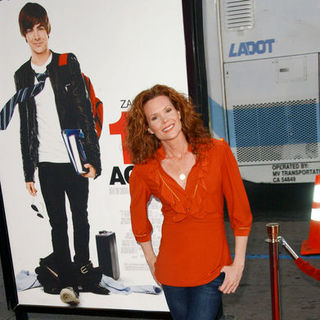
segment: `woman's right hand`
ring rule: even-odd
[[[152,256],[147,259],[146,259],[151,273],[154,279],[159,286],[161,286],[161,285],[158,281],[155,276],[155,263],[157,259],[157,257],[154,253]]]
[[[156,283],[160,286],[161,286],[161,283],[159,283],[155,276],[155,265],[157,258],[157,256],[155,255],[151,241],[146,241],[148,242],[140,242],[140,245],[144,254],[146,261],[149,267],[151,273]]]

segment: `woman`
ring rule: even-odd
[[[132,228],[135,238],[141,246],[153,277],[163,288],[170,311],[174,319],[181,320],[185,319],[210,320],[214,319],[220,306],[222,293],[228,294],[236,291],[244,269],[247,241],[251,226],[252,217],[249,205],[236,162],[228,145],[225,141],[212,139],[189,100],[171,88],[161,85],[156,85],[150,89],[143,91],[135,98],[127,115],[127,146],[131,154],[131,160],[135,164],[130,177],[131,209]],[[158,257],[154,252],[151,241],[152,227],[147,215],[147,205],[151,195],[161,200],[164,219],[162,227],[162,235]],[[235,256],[232,262],[227,242],[224,224],[224,197],[227,204],[228,212],[235,237]]]

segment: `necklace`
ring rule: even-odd
[[[186,175],[183,173],[182,172],[179,176],[179,178],[182,182],[183,181],[186,179]]]

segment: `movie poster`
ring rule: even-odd
[[[38,1],[47,11],[51,25],[49,48],[58,53],[74,53],[80,63],[81,71],[90,77],[97,97],[102,100],[104,113],[102,133],[99,142],[101,151],[102,173],[95,181],[90,178],[88,208],[90,231],[90,259],[95,268],[99,266],[96,237],[102,231],[114,232],[117,252],[113,253],[119,268],[118,279],[110,279],[109,285],[113,288],[110,295],[100,295],[92,293],[81,293],[79,308],[96,308],[125,309],[151,311],[168,311],[163,293],[159,292],[146,264],[141,250],[131,232],[129,207],[130,201],[128,181],[132,167],[130,160],[124,148],[124,116],[136,94],[157,83],[169,85],[181,92],[187,93],[187,80],[182,8],[182,2],[178,0],[90,0],[48,1]],[[14,269],[18,291],[18,304],[49,306],[69,306],[60,301],[59,295],[45,293],[34,277],[35,268],[39,266],[39,259],[47,256],[52,253],[51,230],[36,171],[35,184],[38,191],[36,198],[29,195],[25,186],[20,147],[20,123],[18,106],[6,130],[0,131],[0,178]],[[30,58],[30,49],[24,38],[20,34],[18,22],[19,11],[27,1],[15,0],[0,0],[1,47],[0,72],[0,109],[16,93],[13,76],[16,70]],[[154,198],[149,205],[149,216],[154,226],[153,243],[157,249],[160,240],[162,219],[161,204]],[[66,200],[70,248],[73,257],[73,226],[68,200]]]

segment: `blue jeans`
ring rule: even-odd
[[[192,287],[178,287],[163,285],[162,286],[171,315],[174,320],[214,320],[218,312],[222,298],[222,293],[217,289],[223,282],[225,275],[226,274],[222,273],[219,276],[209,283],[204,285]]]

